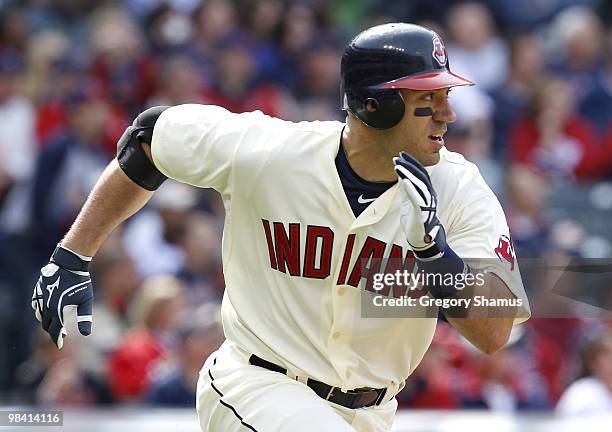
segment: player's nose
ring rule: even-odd
[[[450,123],[454,123],[457,117],[448,100],[444,100],[446,101],[440,103],[436,108],[433,115],[433,119],[440,122]]]

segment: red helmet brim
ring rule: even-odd
[[[415,90],[434,90],[459,86],[469,86],[474,85],[474,82],[448,71],[440,71],[438,72],[430,72],[401,78],[376,86],[376,88],[385,89],[402,89],[400,88]]]

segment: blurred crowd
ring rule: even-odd
[[[454,90],[450,98],[459,120],[448,128],[447,147],[476,163],[505,208],[519,261],[565,258],[603,259],[612,257],[612,29],[612,4],[603,0],[490,0],[486,1],[282,0],[0,0],[0,391],[0,402],[66,406],[84,406],[122,403],[193,407],[198,372],[205,358],[223,341],[219,308],[224,286],[220,252],[224,207],[215,193],[167,181],[145,208],[115,232],[94,259],[92,273],[95,288],[94,333],[87,338],[75,337],[73,326],[62,350],[58,351],[33,318],[29,298],[39,270],[70,225],[106,164],[113,158],[117,140],[134,117],[148,106],[187,103],[215,103],[236,112],[258,110],[288,120],[344,120],[345,114],[340,110],[339,65],[343,45],[358,31],[375,24],[394,21],[418,22],[436,30],[446,42],[452,70],[477,82],[478,86]],[[570,306],[541,301],[542,274],[525,264],[523,275],[535,318],[514,329],[509,346],[489,357],[470,347],[449,325],[441,323],[426,357],[398,397],[401,407],[454,409],[479,408],[503,411],[554,409],[563,414],[612,409],[611,277],[606,277],[579,299],[598,307],[602,314],[581,315],[581,301]]]

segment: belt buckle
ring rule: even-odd
[[[350,408],[352,409],[366,407],[374,405],[378,400],[379,396],[377,390],[373,388],[366,387],[350,390],[346,394],[353,396],[353,400]],[[372,401],[367,401],[371,396],[371,392],[376,392],[376,399]]]

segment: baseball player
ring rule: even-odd
[[[226,341],[203,365],[197,391],[197,410],[202,431],[388,431],[398,404],[395,396],[426,353],[438,321],[434,315],[415,318],[365,318],[361,312],[362,297],[375,263],[388,258],[416,263],[415,272],[465,276],[481,270],[467,264],[466,258],[485,258],[484,285],[472,284],[463,289],[434,282],[426,284],[428,299],[463,299],[479,296],[512,304],[511,314],[489,319],[467,310],[464,319],[443,311],[450,323],[475,346],[489,354],[504,346],[512,326],[530,315],[503,210],[473,164],[445,149],[443,135],[456,117],[448,101],[449,88],[473,83],[450,72],[444,43],[436,33],[416,25],[397,23],[373,27],[356,36],[347,46],[342,58],[341,77],[346,123],[332,121],[291,123],[256,112],[234,114],[218,106],[192,105],[150,108],[138,116],[119,141],[118,155],[102,175],[75,222],[42,271],[31,301],[37,317],[60,349],[65,336],[64,307],[76,306],[79,331],[86,335],[92,331],[92,294],[87,264],[115,226],[140,209],[167,177],[199,187],[214,187],[223,197],[226,213],[222,250],[226,288],[221,309]]]

